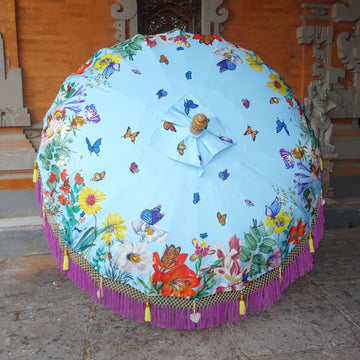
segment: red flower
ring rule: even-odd
[[[65,203],[69,204],[69,202],[67,198],[63,195],[59,195],[58,198],[58,199],[62,205],[65,205]]]
[[[164,284],[161,290],[163,296],[169,296],[173,295],[176,297],[181,296],[179,297],[185,298],[194,296],[197,293],[192,289],[198,286],[201,279],[196,277],[196,275],[187,265],[183,265],[178,267],[171,273],[172,275],[170,281]]]
[[[292,242],[296,245],[299,241],[301,237],[303,237],[305,233],[305,229],[307,225],[307,223],[306,222],[303,226],[302,224],[302,220],[300,220],[298,224],[296,226],[292,226],[290,230],[288,243]]]
[[[70,193],[70,189],[69,178],[66,178],[63,184],[64,185],[62,185],[58,188],[66,194],[69,194]]]
[[[88,62],[82,65],[78,70],[73,73],[75,74],[80,74],[84,73],[84,72],[92,63],[92,59],[88,60]]]
[[[216,35],[208,35],[194,34],[193,37],[193,39],[198,39],[200,43],[203,43],[207,45],[212,45],[215,39],[221,42],[222,40],[220,36]]]
[[[66,169],[63,169],[60,175],[61,181],[65,182],[64,181],[67,177],[68,176],[67,171]]]
[[[79,185],[84,182],[84,178],[80,176],[82,175],[80,173],[76,173],[75,178],[74,177],[76,184],[77,184]]]
[[[53,184],[55,181],[57,177],[55,173],[54,172],[50,172],[49,178],[48,181],[49,184]]]
[[[167,246],[166,247],[164,254],[161,258],[157,252],[153,252],[153,259],[154,263],[153,267],[155,271],[152,277],[152,282],[154,283],[159,282],[164,284],[161,290],[164,296],[168,296],[173,295],[177,297],[179,296],[183,298],[194,296],[197,293],[192,289],[199,285],[201,279],[196,277],[196,275],[188,266],[184,264],[188,254],[180,254],[180,248],[175,248],[175,245]]]

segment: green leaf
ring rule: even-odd
[[[78,206],[73,206],[72,209],[73,213],[78,213],[80,210],[80,206],[76,205]]]
[[[245,243],[248,248],[253,251],[255,251],[257,247],[257,242],[256,238],[252,235],[248,233],[245,233],[244,236]]]
[[[265,236],[271,236],[272,235],[274,231],[274,227],[268,227],[268,228],[265,232]]]
[[[70,218],[73,216],[73,213],[71,208],[68,203],[65,203],[65,208],[67,216]]]
[[[252,263],[250,267],[249,274],[250,278],[251,277],[261,272],[261,269],[259,265],[257,264]]]
[[[137,279],[143,286],[146,290],[150,291],[153,289],[149,287],[141,278],[137,277]]]
[[[76,201],[75,195],[73,190],[71,189],[70,195],[72,203],[74,204]]]
[[[252,251],[246,247],[245,246],[241,246],[241,253],[239,258],[241,262],[247,262],[251,259],[252,253]]]
[[[263,238],[263,243],[268,246],[273,246],[277,245],[277,242],[274,240],[270,238],[265,238],[264,240]]]
[[[272,247],[270,246],[268,246],[262,243],[261,245],[260,243],[259,249],[262,253],[267,254],[271,253],[272,251]]]
[[[58,180],[58,179],[60,176],[60,169],[57,164],[52,164],[51,167],[51,171],[56,174],[57,178],[57,182]]]
[[[258,230],[259,232],[261,237],[267,236],[266,235],[266,231],[265,226],[261,220],[260,223],[258,226]]]
[[[254,264],[261,265],[266,264],[266,260],[264,256],[261,254],[257,254],[253,255],[252,259],[252,263]]]
[[[240,261],[244,263],[248,262],[251,258],[251,256],[247,256],[243,254],[245,253],[241,253],[239,259]]]

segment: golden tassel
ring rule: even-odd
[[[145,307],[145,321],[147,322],[151,322],[151,314],[149,301],[149,297],[147,297],[147,301]]]
[[[42,205],[42,225],[45,226],[45,223],[46,211],[44,203]]]
[[[313,239],[311,233],[309,235],[309,243],[310,253],[314,253],[315,252],[313,243]]]
[[[102,285],[103,279],[101,276],[100,281],[100,287],[97,292],[97,296],[99,300],[101,300],[103,296],[103,289]]]
[[[68,256],[69,254],[66,248],[63,252],[63,265],[62,267],[63,271],[68,271],[69,269],[69,256]]]
[[[321,156],[320,158],[320,168],[322,172],[323,170],[323,161]]]
[[[245,302],[242,290],[241,292],[239,305],[239,309],[240,315],[245,315],[246,309]]]
[[[36,183],[38,178],[38,166],[36,161],[34,162],[33,171],[33,183]]]
[[[282,265],[280,265],[278,269],[279,269],[279,279],[281,283],[282,281]]]

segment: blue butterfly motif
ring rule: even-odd
[[[96,155],[98,155],[100,151],[100,147],[99,147],[101,144],[101,138],[97,139],[93,145],[91,145],[90,141],[86,136],[86,142],[88,146],[88,150],[90,151],[90,155],[91,155],[93,151]]]
[[[276,129],[276,133],[279,133],[283,128],[289,137],[290,135],[290,134],[284,121],[280,121],[278,118],[276,124],[277,125]]]
[[[116,71],[120,71],[120,64],[118,63],[110,62],[110,63],[104,70],[102,74],[102,76],[104,76],[106,80],[107,79]]]
[[[190,71],[186,72],[185,76],[187,80],[191,80],[192,78],[192,73],[193,72]]]
[[[205,233],[201,233],[199,234],[200,238],[204,239],[208,237],[208,235],[205,231]]]
[[[265,206],[265,215],[274,219],[279,212],[281,208],[282,204],[283,203],[279,201],[278,197],[276,197],[270,206],[271,207]]]
[[[193,203],[196,204],[200,201],[200,197],[198,192],[194,193],[193,194]]]
[[[218,173],[219,178],[223,180],[224,181],[228,178],[230,174],[226,168],[225,170]]]
[[[74,230],[75,230],[79,233],[81,233],[83,231],[79,229],[75,226],[74,225]]]
[[[161,89],[155,94],[159,97],[157,98],[160,99],[163,97],[167,96],[168,94],[168,92],[163,89]]]
[[[158,205],[158,206],[152,209],[147,209],[143,210],[140,216],[141,219],[145,222],[150,225],[153,225],[159,221],[164,217],[164,213],[160,213],[161,209],[161,204]]]
[[[194,103],[192,100],[185,100],[184,103],[184,110],[187,116],[188,114],[189,116],[190,109],[194,109],[198,107],[199,105]]]
[[[218,63],[217,64],[218,67],[220,67],[220,73],[221,73],[228,70],[232,71],[236,69],[236,64],[229,60],[225,59],[226,60],[223,60]]]

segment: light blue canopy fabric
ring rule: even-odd
[[[97,51],[80,69],[65,80],[55,100],[45,117],[43,135],[37,161],[42,179],[43,199],[48,213],[52,214],[66,245],[83,256],[102,277],[122,282],[150,296],[169,296],[195,300],[216,293],[243,289],[253,281],[280,265],[310,228],[321,189],[319,144],[291,90],[280,75],[267,65],[253,52],[233,45],[218,36],[205,36],[175,31],[151,36],[138,35],[123,43]],[[207,128],[198,136],[191,135],[189,128],[193,115],[204,113],[210,121]]]

